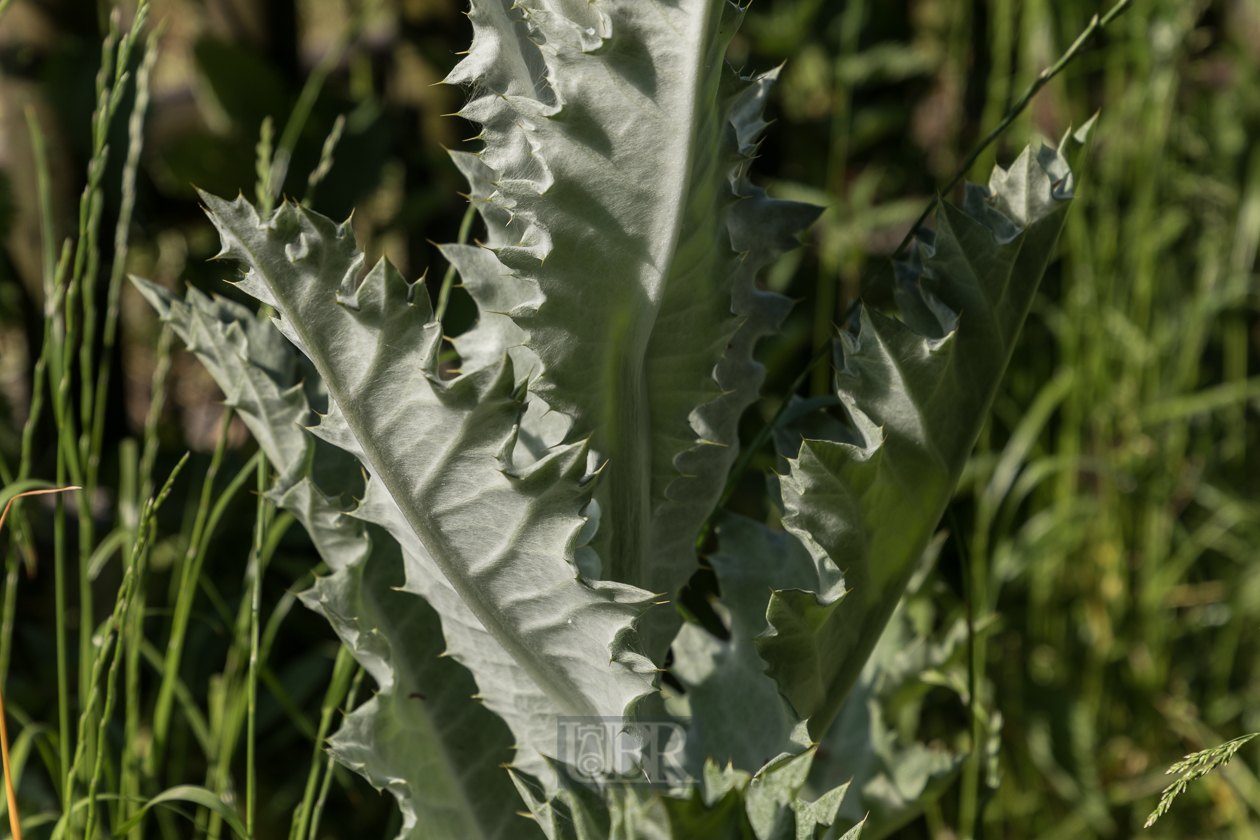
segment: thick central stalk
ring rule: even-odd
[[[661,79],[657,89],[662,101],[655,143],[636,153],[656,155],[655,165],[638,168],[643,193],[655,194],[659,207],[650,234],[650,260],[638,270],[642,295],[635,295],[634,310],[614,314],[605,363],[609,386],[604,435],[596,435],[596,448],[608,452],[601,503],[606,509],[603,521],[608,530],[599,544],[605,557],[604,577],[659,592],[660,587],[652,570],[653,469],[660,466],[654,458],[654,424],[662,421],[652,416],[649,375],[643,366],[669,282],[676,281],[674,260],[686,221],[702,120],[712,116],[721,62],[712,60],[725,0],[697,0],[683,18],[688,28],[674,31],[672,38],[650,38],[648,51],[664,53],[653,64],[676,69],[668,79]],[[603,257],[615,265],[616,254]]]
[[[615,359],[615,409],[611,416],[610,447],[606,476],[609,514],[607,521],[613,524],[606,578],[645,586],[647,558],[651,548],[651,485],[652,459],[651,425],[647,380],[642,364],[643,350],[632,346],[640,341],[630,341],[630,346]],[[641,337],[632,334],[626,338],[637,339]]]

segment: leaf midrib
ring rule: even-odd
[[[608,518],[615,535],[609,546],[607,578],[650,589],[652,541],[652,422],[645,363],[682,232],[694,169],[706,75],[707,46],[720,24],[722,7],[728,0],[704,0],[703,13],[690,19],[700,21],[690,42],[700,48],[693,50],[685,101],[688,129],[682,149],[683,170],[673,178],[679,186],[667,214],[669,238],[661,253],[668,257],[657,266],[657,282],[649,291],[650,309],[622,336],[621,364],[613,364],[621,373],[614,376],[614,405],[608,413],[613,422],[609,456],[613,467],[607,479],[618,483],[608,494],[611,508]],[[653,9],[660,10],[660,0],[653,0]]]
[[[530,678],[567,714],[578,716],[599,714],[597,710],[588,707],[580,691],[576,691],[578,702],[574,703],[568,692],[561,692],[538,672],[537,656],[520,644],[514,632],[500,621],[498,612],[488,608],[482,593],[463,584],[459,576],[448,573],[447,554],[433,551],[433,545],[446,546],[448,541],[439,533],[434,533],[412,509],[412,505],[400,502],[406,498],[397,492],[400,482],[393,466],[396,459],[383,456],[375,442],[376,435],[368,434],[358,407],[362,402],[347,393],[340,376],[336,376],[322,345],[304,325],[307,320],[289,317],[290,327],[299,334],[332,397],[341,409],[343,418],[358,442],[369,463],[429,555],[442,572],[446,580],[491,635],[523,669]],[[248,255],[280,303],[290,312],[301,309],[263,269],[266,264],[241,236],[232,235]],[[446,462],[458,447],[448,446],[442,455],[440,464]],[[457,440],[462,439],[467,432],[467,424],[462,424]],[[366,383],[372,375],[374,365],[369,367],[364,377]],[[431,468],[425,475],[430,477],[436,473]]]

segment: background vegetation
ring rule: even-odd
[[[294,602],[318,562],[304,535],[279,516],[255,546],[254,445],[198,363],[166,337],[145,303],[122,285],[117,336],[88,327],[90,354],[36,365],[44,345],[74,347],[86,324],[44,317],[63,238],[83,236],[85,258],[75,311],[109,312],[111,276],[127,271],[236,297],[191,184],[221,195],[254,191],[256,144],[271,116],[273,145],[290,156],[283,192],[300,199],[339,115],[345,118],[333,165],[313,195],[316,210],[353,221],[370,256],[386,252],[408,277],[447,270],[431,241],[454,241],[466,214],[461,182],[444,148],[473,148],[476,129],[452,116],[463,94],[437,85],[471,38],[459,0],[152,0],[148,23],[160,27],[133,189],[123,189],[134,84],[121,83],[112,123],[93,134],[103,39],[109,3],[18,1],[0,19],[0,468],[4,486],[24,476],[86,484],[87,492],[28,500],[1,538],[6,566],[0,664],[28,837],[48,837],[67,801],[72,734],[112,697],[121,711],[85,740],[81,779],[101,754],[100,789],[148,796],[180,783],[206,785],[254,816],[257,837],[384,837],[395,819],[393,804],[346,770],[327,771],[318,743],[346,705],[370,692],[324,622]],[[1136,0],[980,159],[976,177],[1038,135],[1052,137],[1102,111],[1078,201],[986,433],[945,523],[952,532],[929,586],[940,625],[967,614],[977,635],[977,706],[1002,717],[980,785],[986,838],[1260,837],[1260,738],[1244,746],[1232,764],[1196,783],[1152,830],[1141,827],[1166,781],[1162,770],[1184,754],[1260,728],[1260,395],[1256,260],[1260,237],[1260,1]],[[765,284],[801,300],[781,336],[764,344],[768,396],[744,424],[751,441],[854,298],[889,305],[881,264],[934,193],[1019,94],[1108,4],[1090,0],[756,0],[728,58],[751,72],[786,62],[757,176],[775,192],[829,206],[804,247],[768,272]],[[901,733],[957,744],[970,725],[956,693],[937,689]],[[960,822],[957,785],[896,836],[944,840]],[[257,715],[247,715],[253,583],[261,569]],[[94,662],[109,663],[107,623],[119,603],[120,674],[92,674]],[[149,531],[141,505],[191,451]],[[187,801],[178,805],[212,836],[227,835],[221,816]],[[148,835],[190,836],[189,822],[159,809]],[[447,317],[453,334],[472,318],[472,303],[456,288]],[[92,159],[110,149],[93,202],[80,203]],[[751,490],[776,463],[768,447],[742,481]],[[98,434],[58,440],[58,416]],[[121,60],[132,79],[142,74],[143,42]],[[242,736],[248,719],[256,725],[255,773]],[[735,493],[731,506],[758,516],[753,493]],[[115,821],[136,809],[122,800],[101,800]],[[822,393],[827,377],[821,365],[802,390]],[[247,805],[239,794],[252,771],[259,791]],[[123,3],[121,31],[129,29],[134,7]]]

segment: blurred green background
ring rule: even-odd
[[[983,838],[1260,837],[1260,739],[1229,766],[1196,784],[1152,830],[1140,828],[1177,757],[1260,727],[1260,392],[1256,259],[1260,236],[1260,0],[1138,0],[1036,99],[971,173],[979,181],[1035,137],[1053,138],[1101,112],[1076,206],[987,428],[945,523],[952,532],[932,581],[943,623],[966,604],[972,567],[983,570],[987,662],[983,705],[1003,717]],[[126,268],[162,283],[236,297],[213,230],[198,208],[192,184],[222,196],[253,192],[255,145],[266,116],[282,131],[312,74],[328,74],[295,143],[284,192],[300,198],[336,118],[345,115],[344,133],[313,206],[338,219],[349,215],[370,259],[385,253],[410,278],[447,270],[432,242],[454,241],[467,205],[446,149],[476,149],[476,128],[455,116],[464,93],[439,84],[472,36],[458,0],[153,0],[149,22],[163,25]],[[827,206],[803,247],[766,272],[765,284],[800,301],[779,337],[763,342],[767,396],[743,424],[751,440],[853,299],[890,306],[882,265],[927,202],[1030,82],[1110,3],[1077,0],[755,0],[727,58],[748,73],[785,64],[755,176],[773,192]],[[0,21],[0,428],[0,457],[16,464],[42,335],[41,229],[27,108],[48,134],[55,241],[73,232],[91,146],[90,117],[107,2],[17,0]],[[317,560],[298,528],[288,531],[264,582],[264,615],[278,617],[259,714],[260,837],[282,836],[302,792],[337,644],[329,627],[292,601]],[[186,551],[196,494],[223,429],[222,396],[191,355],[176,351],[166,382],[157,473],[163,477],[187,449],[195,454],[163,515],[146,626],[155,645],[164,637],[166,574]],[[253,498],[241,491],[215,534],[187,642],[183,681],[212,728],[249,548]],[[42,564],[30,579],[6,556],[18,608],[1,659],[10,711],[33,726],[55,719],[49,505],[26,505]],[[101,486],[117,487],[125,468],[120,442],[144,434],[161,329],[146,303],[124,288],[120,350],[108,406]],[[321,837],[382,837],[397,820],[391,799],[342,770],[329,793]],[[966,727],[966,708],[942,689],[901,736],[949,739]],[[179,714],[164,782],[206,783],[208,763]],[[956,787],[895,836],[946,840],[957,823]],[[731,505],[762,517],[762,475],[776,464],[769,448],[758,456]],[[34,475],[54,474],[55,433],[47,411],[34,436]],[[255,452],[242,425],[232,420],[219,485]],[[110,159],[101,228],[111,232],[120,207],[121,151]],[[54,796],[32,757],[22,796],[36,808]],[[92,590],[107,615],[121,573],[106,561]],[[456,288],[447,325],[454,334],[472,321],[472,302]],[[102,488],[91,513],[107,531],[117,500]],[[805,388],[819,394],[829,383],[821,366]],[[111,146],[125,149],[125,121],[117,121]],[[102,263],[110,262],[112,237],[102,236]],[[51,749],[34,729],[32,750]]]

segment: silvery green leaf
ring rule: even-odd
[[[304,602],[325,616],[378,685],[376,696],[349,715],[331,742],[333,756],[397,798],[404,818],[399,839],[471,840],[528,837],[533,828],[517,815],[511,784],[499,765],[512,759],[512,736],[503,723],[472,697],[476,689],[468,672],[452,659],[440,657],[443,648],[437,616],[426,603],[394,589],[404,581],[398,544],[379,530],[371,539],[363,522],[349,517],[320,486],[354,487],[358,464],[310,435],[302,426],[316,421],[309,402],[327,409],[327,398],[318,375],[271,324],[240,305],[222,298],[211,299],[190,287],[183,302],[158,285],[133,277],[138,288],[181,339],[199,357],[259,443],[279,477],[269,496],[303,524],[332,573],[302,595]]]
[[[599,556],[602,577],[671,597],[696,569],[694,540],[719,496],[738,449],[737,418],[756,397],[764,371],[751,358],[755,340],[773,330],[787,311],[787,300],[756,290],[755,273],[797,242],[796,233],[816,218],[818,208],[770,199],[746,178],[760,133],[765,96],[775,74],[742,80],[724,64],[723,55],[744,11],[727,0],[687,0],[677,3],[476,0],[472,5],[473,46],[447,81],[469,85],[473,95],[461,115],[481,124],[485,148],[474,157],[457,155],[490,234],[483,249],[449,246],[444,250],[482,311],[480,323],[456,342],[466,372],[510,354],[518,382],[528,379],[529,399],[547,404],[526,417],[553,420],[545,430],[522,423],[522,435],[547,447],[583,439],[601,473],[595,496],[603,516],[590,548]],[[645,648],[658,663],[678,627],[677,612],[667,607],[650,611],[639,625]]]
[[[796,730],[800,722],[766,672],[753,640],[766,630],[766,610],[774,587],[808,586],[816,576],[809,553],[789,533],[775,532],[750,519],[727,513],[719,519],[716,531],[720,547],[709,559],[718,580],[723,597],[714,607],[729,629],[729,639],[720,639],[692,622],[684,625],[673,645],[674,663],[670,671],[686,688],[685,703],[671,706],[679,714],[692,715],[698,722],[689,749],[692,766],[698,766],[709,760],[753,773],[784,752],[799,753],[809,746],[808,736]]]
[[[510,358],[445,381],[436,370],[441,331],[424,294],[382,261],[358,283],[362,257],[348,227],[288,203],[264,221],[243,198],[231,203],[203,194],[224,243],[223,255],[239,259],[250,268],[239,286],[279,311],[278,326],[313,363],[329,392],[329,411],[312,430],[317,437],[356,456],[371,476],[356,516],[385,528],[403,547],[406,591],[422,595],[442,616],[449,653],[475,675],[483,701],[510,724],[520,752],[517,760],[535,768],[542,752],[554,749],[556,715],[622,715],[653,690],[654,668],[631,648],[634,621],[650,602],[649,593],[618,583],[579,579],[574,553],[592,488],[583,442],[554,447],[542,458],[521,466],[513,457],[523,407]]]
[[[897,298],[904,322],[863,308],[857,334],[842,333],[837,354],[837,390],[859,443],[805,439],[781,482],[785,527],[805,545],[814,561],[815,579],[808,587],[777,587],[766,612],[771,629],[758,640],[758,650],[799,718],[807,718],[815,738],[826,732],[885,627],[939,521],[986,416],[1061,229],[1073,186],[1065,152],[1083,136],[1065,138],[1063,150],[1025,151],[1009,170],[996,170],[988,190],[969,184],[964,210],[940,201],[935,236],[917,242],[911,262],[897,264]]]

